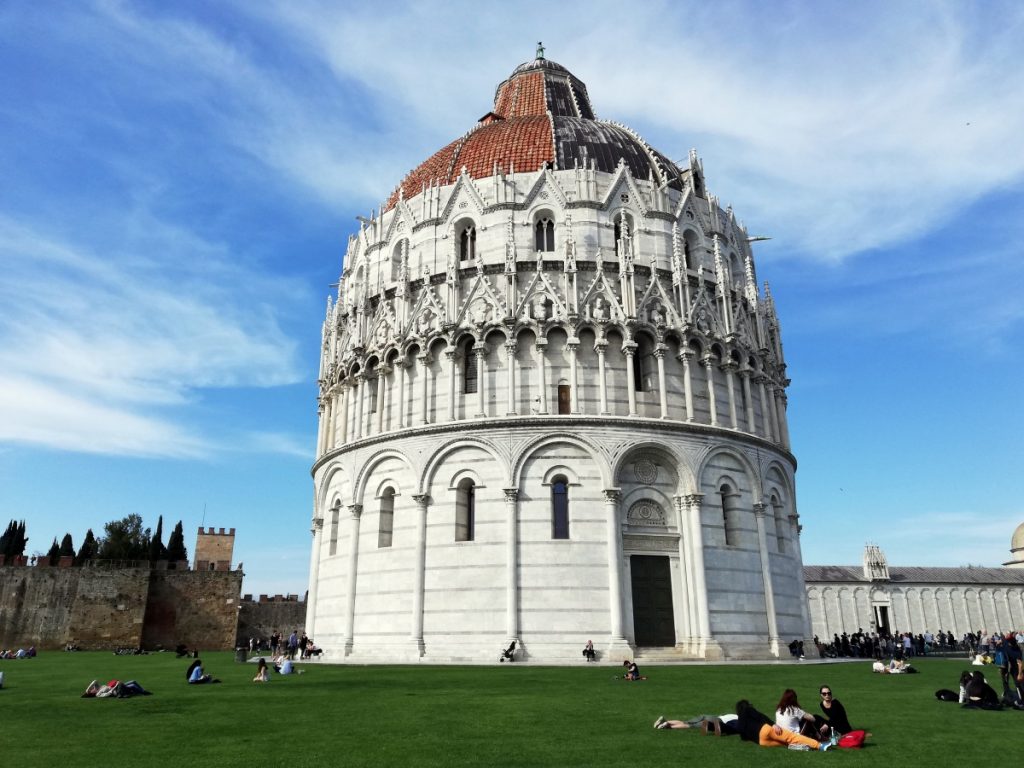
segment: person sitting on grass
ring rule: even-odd
[[[220,680],[213,678],[210,674],[205,674],[200,660],[196,658],[189,667],[186,675],[188,684],[198,684],[219,683]]]
[[[796,692],[792,689],[786,689],[783,694],[776,708],[775,717],[775,724],[788,731],[810,735],[817,735],[819,728],[815,726],[815,717],[801,709]]]
[[[736,706],[737,721],[736,727],[742,739],[756,743],[764,747],[787,746],[800,745],[796,748],[802,748],[826,751],[831,745],[787,730],[778,725],[773,724],[769,718],[757,710],[746,700],[740,700]]]
[[[256,675],[253,679],[254,682],[270,682],[270,673],[265,658],[259,657]]]
[[[718,716],[702,715],[686,720],[667,720],[661,715],[654,723],[654,729],[689,729],[700,728],[704,736],[713,733],[717,736],[737,734],[736,726],[737,714],[723,714]]]
[[[850,724],[844,707],[839,700],[834,697],[830,686],[823,684],[820,688],[820,707],[825,716],[820,720],[827,727],[840,734],[848,733],[854,730]]]
[[[997,710],[1002,708],[999,698],[994,689],[989,685],[980,671],[964,671],[960,679],[960,702],[966,708],[976,708],[992,710]]]
[[[592,640],[588,640],[582,652],[582,654],[588,662],[596,661],[596,653],[593,644]]]
[[[627,672],[623,675],[624,679],[631,681],[642,680],[646,680],[646,676],[641,676],[638,667],[634,661],[624,660],[622,665],[627,668]]]

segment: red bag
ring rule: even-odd
[[[863,745],[866,735],[865,730],[855,730],[843,735],[838,741],[837,746],[841,748],[859,748]]]

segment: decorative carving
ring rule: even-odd
[[[661,505],[654,501],[649,499],[641,499],[633,504],[629,509],[626,517],[628,525],[653,526],[661,526],[663,527],[667,525],[665,512]]]
[[[678,551],[678,536],[643,535],[641,534],[623,534],[623,550],[640,551],[673,552]]]
[[[634,474],[638,481],[647,485],[653,485],[656,481],[658,477],[658,468],[656,464],[647,458],[640,458],[634,464]]]

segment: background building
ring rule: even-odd
[[[588,638],[608,657],[704,658],[777,655],[780,637],[809,636],[794,481],[786,418],[786,374],[778,323],[769,291],[759,292],[747,230],[707,189],[696,152],[677,165],[624,125],[596,119],[584,83],[540,53],[497,87],[493,108],[471,130],[416,167],[349,241],[336,301],[329,300],[323,330],[311,568],[306,629],[334,659],[490,659],[513,640],[531,660],[576,658]]]

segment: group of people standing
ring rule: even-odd
[[[655,729],[675,729],[700,728],[705,734],[726,735],[737,734],[743,739],[766,747],[787,746],[792,749],[801,749],[825,751],[839,742],[841,736],[847,733],[858,746],[863,740],[864,731],[855,731],[850,724],[845,708],[833,694],[831,686],[823,685],[819,689],[821,715],[810,714],[801,708],[794,689],[785,689],[776,707],[774,721],[759,711],[745,698],[736,703],[736,712],[717,716],[703,715],[687,720],[670,720],[660,717],[654,723]]]

